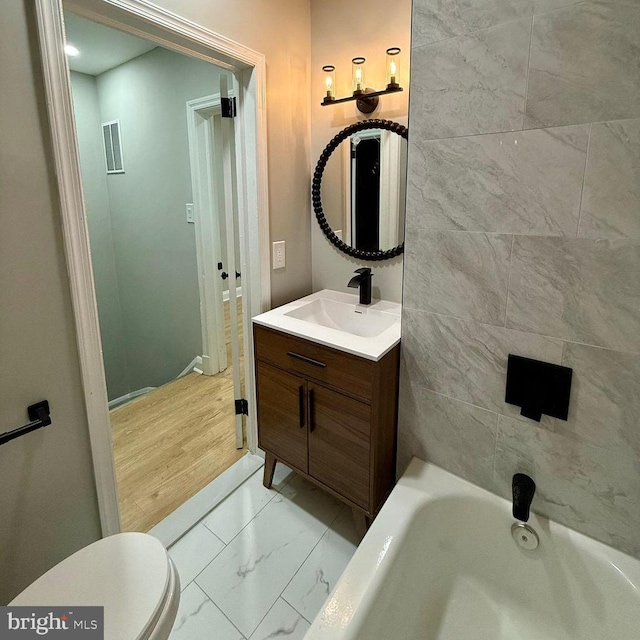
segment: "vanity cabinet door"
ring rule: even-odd
[[[365,509],[370,510],[370,440],[371,406],[320,385],[308,382],[309,420],[309,475]]]
[[[308,472],[307,384],[305,379],[288,373],[262,362],[257,363],[257,397],[259,429],[258,434],[259,446],[279,458],[306,473]]]

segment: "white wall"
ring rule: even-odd
[[[276,306],[311,292],[310,204],[309,191],[310,187],[309,110],[310,8],[308,0],[236,0],[231,3],[221,0],[157,0],[156,4],[192,20],[212,30],[265,54],[267,65],[267,106],[270,222],[271,241],[286,240],[286,268],[271,272],[272,304]]]
[[[38,57],[32,2],[13,0],[3,3],[0,24],[0,149],[0,388],[0,431],[10,430],[27,422],[26,406],[45,397],[51,403],[53,425],[0,446],[0,604],[4,604],[52,565],[100,537],[100,529],[70,296],[61,235],[60,218],[46,117],[46,109]]]
[[[324,75],[321,67],[330,63],[336,67],[336,96],[341,97],[351,94],[351,59],[361,55],[367,59],[366,84],[379,90],[385,86],[386,48],[399,45],[403,53],[400,82],[405,92],[381,97],[378,109],[371,116],[395,121],[407,126],[411,13],[411,0],[399,0],[391,4],[386,0],[373,0],[364,5],[354,0],[311,0],[311,143],[312,169],[325,146],[342,128],[367,118],[358,111],[353,102],[326,107],[320,106],[323,96]],[[312,212],[312,267],[314,291],[326,288],[354,293],[346,287],[354,269],[367,265],[374,271],[373,296],[396,301],[401,301],[403,259],[399,257],[388,261],[366,263],[349,257],[336,249],[326,238],[318,226]]]

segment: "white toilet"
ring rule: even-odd
[[[16,606],[104,606],[105,640],[165,640],[169,637],[177,612],[180,596],[180,583],[177,571],[162,544],[152,536],[141,533],[121,533],[100,540],[80,550],[51,569],[16,597],[10,604]]]

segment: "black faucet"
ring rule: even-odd
[[[517,473],[513,476],[512,483],[513,507],[513,517],[522,522],[527,522],[530,514],[530,507],[535,493],[536,487],[535,483],[531,477],[521,473]]]
[[[360,268],[355,271],[356,275],[352,277],[348,284],[348,287],[355,288],[359,288],[359,303],[362,305],[367,305],[371,304],[372,297],[371,296],[371,280],[373,275],[370,268]]]

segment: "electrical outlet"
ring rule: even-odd
[[[278,241],[272,243],[272,266],[273,270],[283,268],[285,267],[285,241]]]
[[[186,203],[186,210],[187,222],[189,223],[193,223],[195,222],[194,215],[194,204],[190,203]]]

